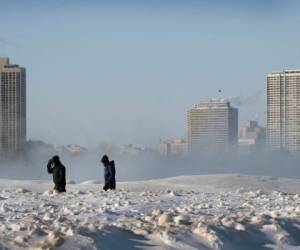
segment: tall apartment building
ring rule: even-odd
[[[211,100],[211,101],[198,104],[193,108],[189,110],[187,115],[188,133],[188,146],[190,152],[227,152],[233,149],[236,149],[238,144],[238,109],[231,106],[229,101],[224,100]]]
[[[285,71],[273,72],[267,75],[267,141],[271,149],[276,150],[282,150],[290,152],[300,152],[300,70],[287,70]]]
[[[23,150],[26,142],[26,73],[25,68],[20,67],[14,64],[10,64],[9,58],[0,58],[0,153],[2,156],[11,155],[17,154]]]

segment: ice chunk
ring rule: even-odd
[[[180,216],[176,216],[174,219],[175,224],[178,225],[187,225],[191,224],[191,220],[189,216],[190,215],[178,215]]]
[[[167,226],[171,221],[172,223],[172,216],[169,214],[163,213],[165,214],[160,215],[158,219],[158,224],[161,226]]]

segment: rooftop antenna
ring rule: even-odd
[[[223,98],[222,97],[222,89],[218,89],[218,95],[219,93],[218,98],[220,102]]]

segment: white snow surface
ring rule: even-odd
[[[104,192],[99,181],[90,180],[79,184],[67,184],[67,193],[58,194],[52,190],[53,184],[49,181],[24,181],[0,180],[0,249],[123,249],[256,249],[300,249],[300,180],[294,179],[237,175],[226,175],[185,176],[147,181],[117,183],[117,190]]]

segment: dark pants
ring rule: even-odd
[[[106,192],[108,189],[113,190],[117,189],[116,188],[116,182],[112,182],[105,184],[103,188]]]
[[[59,192],[66,192],[65,186],[66,187],[65,185],[59,185],[61,186],[56,186],[53,188]]]

